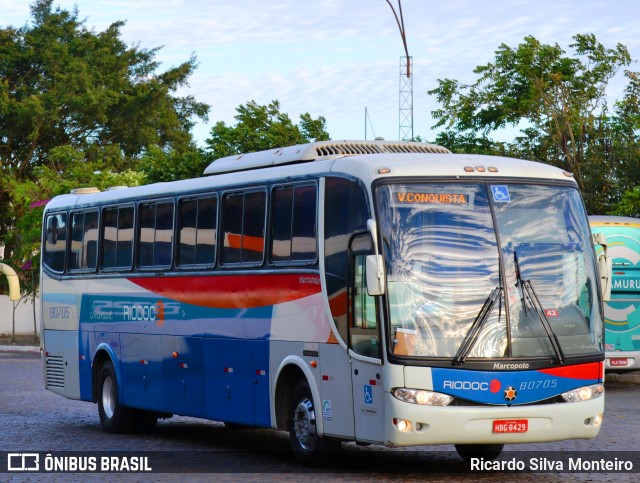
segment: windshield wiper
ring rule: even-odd
[[[461,346],[458,351],[454,360],[454,364],[461,365],[465,360],[475,344],[482,328],[492,311],[495,304],[502,294],[502,287],[495,287],[487,298],[471,326]]]
[[[520,285],[522,296],[522,302],[525,315],[527,315],[527,298],[530,302],[546,332],[550,342],[556,354],[558,361],[561,365],[566,363],[566,359],[563,351],[556,334],[553,329],[546,315],[538,297],[532,285],[530,280],[522,280],[520,269],[516,252],[514,250],[514,258],[516,277],[516,286]]]

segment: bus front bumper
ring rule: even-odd
[[[390,446],[412,446],[436,444],[488,444],[545,442],[572,439],[590,439],[596,437],[600,430],[604,408],[604,393],[598,397],[587,401],[518,406],[448,406],[444,407],[424,406],[399,401],[387,392],[387,406],[385,426],[385,445]],[[494,421],[500,421],[499,430],[520,432],[494,432]],[[517,423],[509,425],[509,421]]]

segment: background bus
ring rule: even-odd
[[[203,178],[95,193],[86,190],[54,198],[45,207],[42,264],[43,332],[46,388],[66,397],[96,402],[103,428],[111,433],[148,429],[160,418],[177,414],[289,431],[293,452],[303,461],[312,461],[344,441],[402,446],[454,443],[462,457],[496,458],[504,444],[596,437],[604,410],[603,332],[599,283],[587,217],[577,185],[570,174],[547,165],[499,157],[454,155],[441,147],[419,143],[327,141],[225,158],[211,163]]]
[[[605,365],[606,369],[640,369],[640,222],[637,218],[614,216],[590,216],[589,220],[593,232],[603,233],[607,236],[608,252],[612,259],[612,282],[611,299],[605,302],[605,342],[606,356]]]

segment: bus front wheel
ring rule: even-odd
[[[322,463],[329,452],[339,450],[342,442],[319,437],[317,432],[316,421],[316,412],[308,383],[305,381],[300,381],[296,386],[292,394],[291,405],[290,434],[290,439],[294,455],[302,464],[312,465]]]
[[[460,457],[467,461],[469,461],[474,458],[488,460],[493,460],[501,454],[505,444],[456,444],[455,447]]]
[[[132,431],[135,421],[134,413],[132,409],[121,406],[118,401],[118,387],[116,374],[113,365],[111,361],[107,361],[102,366],[99,373],[98,384],[98,407],[101,424],[104,430],[110,433],[124,433]]]

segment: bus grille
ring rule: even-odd
[[[64,367],[63,356],[47,355],[45,360],[46,362],[45,370],[47,387],[51,387],[64,388],[65,386]]]
[[[461,398],[457,397],[451,402],[450,406],[456,406],[479,407],[495,407],[495,405],[471,401]],[[562,403],[567,402],[559,395],[550,398],[538,401],[522,404],[518,404],[515,406],[529,406]],[[507,405],[505,401],[505,406]]]

